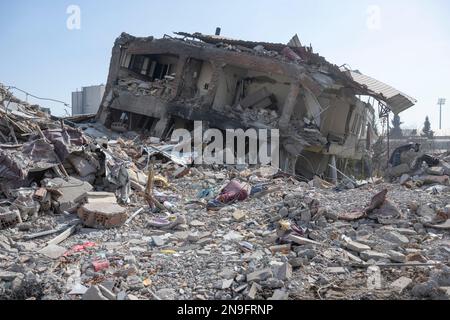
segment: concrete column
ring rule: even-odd
[[[169,119],[165,116],[159,120],[158,121],[155,126],[151,133],[152,136],[163,138],[163,135],[169,123]]]
[[[218,64],[213,61],[209,61],[211,64],[213,69],[212,78],[210,83],[208,92],[204,99],[206,105],[207,104],[211,105],[215,102],[214,101],[217,91],[221,75],[222,75],[222,68]]]
[[[298,158],[297,156],[292,154],[283,148],[283,149],[280,150],[280,169],[289,174],[295,175],[296,173],[296,165]]]
[[[285,101],[279,123],[280,129],[287,129],[288,126],[297,101],[297,99],[300,93],[300,84],[299,82],[295,82],[290,85],[290,89]]]
[[[176,98],[177,97],[181,94],[181,90],[180,85],[184,79],[184,75],[186,63],[188,57],[183,55],[179,57],[177,64],[176,71],[175,69],[176,76],[173,85],[174,90],[172,93],[172,98]]]
[[[330,166],[331,164],[330,171],[330,176],[332,183],[336,185],[337,183],[337,176],[336,161],[336,157],[335,155],[331,155],[330,158]]]
[[[112,50],[112,57],[110,63],[108,78],[107,83],[105,88],[105,92],[110,92],[115,83],[118,78],[121,66],[120,65],[122,54],[125,54],[126,50],[122,51],[120,44],[116,42]],[[104,125],[106,121],[106,117],[103,113],[105,109],[109,109],[109,105],[107,108],[103,105],[107,96],[105,94],[102,99],[101,103],[96,116],[96,120],[100,120],[101,116],[104,121],[101,121]]]

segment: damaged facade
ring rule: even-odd
[[[302,46],[296,35],[288,45],[237,40],[200,34],[190,34],[179,32],[176,38],[165,35],[163,39],[147,38],[137,38],[124,33],[117,39],[113,48],[108,80],[104,97],[98,115],[99,120],[108,127],[118,131],[134,130],[147,132],[152,135],[165,139],[177,128],[193,129],[193,122],[199,120],[211,128],[225,129],[280,129],[280,166],[282,170],[309,178],[326,172],[329,163],[335,164],[337,159],[361,159],[364,154],[369,153],[376,138],[373,128],[375,108],[379,107],[380,115],[386,115],[386,109],[398,113],[414,105],[415,100],[390,87],[357,72],[341,69],[325,60],[310,48]],[[362,97],[371,97],[368,104]]]
[[[226,300],[230,301],[291,300],[450,299],[450,208],[449,199],[450,151],[434,155],[422,154],[416,145],[401,146],[392,153],[387,177],[354,181],[343,172],[335,185],[317,176],[307,182],[300,174],[295,176],[266,165],[192,165],[192,159],[171,154],[175,141],[164,141],[173,129],[181,127],[191,129],[193,120],[204,120],[212,128],[280,128],[283,135],[284,158],[292,167],[298,155],[297,172],[308,174],[309,163],[324,171],[329,158],[357,158],[371,149],[371,117],[375,116],[374,99],[378,100],[380,116],[401,112],[414,103],[413,99],[378,81],[356,72],[334,67],[293,40],[290,46],[227,40],[195,35],[204,42],[181,39],[137,39],[122,35],[115,47],[107,91],[98,117],[114,130],[107,129],[91,115],[56,118],[17,98],[0,83],[0,300]],[[359,94],[371,95],[372,104],[363,102]],[[374,283],[374,270],[379,270],[380,282]],[[171,60],[167,55],[180,57]]]

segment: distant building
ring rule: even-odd
[[[39,109],[43,112],[49,115],[51,115],[51,109],[46,107],[43,107],[39,106]]]
[[[288,44],[247,41],[227,38],[216,35],[192,34],[181,32],[175,36],[158,39],[153,37],[137,38],[124,33],[115,41],[106,90],[97,119],[107,127],[114,129],[147,132],[152,136],[164,139],[169,138],[175,129],[193,130],[196,121],[205,121],[210,129],[228,130],[267,129],[279,131],[281,170],[311,179],[315,176],[324,174],[329,168],[335,168],[339,160],[360,160],[370,153],[376,137],[373,127],[376,106],[381,117],[386,117],[390,111],[397,115],[417,104],[415,99],[379,81],[363,74],[343,67],[339,68],[314,52],[310,46],[303,47],[297,36]],[[268,144],[267,139],[260,142]]]
[[[99,85],[93,86],[83,87],[81,91],[72,92],[72,115],[91,114],[97,113],[103,97],[105,90],[105,85]]]

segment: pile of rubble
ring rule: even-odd
[[[256,42],[226,38],[219,36],[214,36],[197,33],[176,32],[173,34],[184,37],[184,40],[188,39],[199,40],[203,42],[193,41],[189,41],[192,45],[205,47],[212,46],[223,49],[240,53],[242,52],[260,56],[275,58],[281,61],[293,63],[305,63],[308,65],[325,69],[338,70],[338,68],[328,63],[325,58],[314,52],[312,46],[307,47],[302,45],[298,36],[296,34],[287,45],[274,43]]]
[[[420,145],[411,143],[410,144],[397,148],[391,157],[390,166],[387,170],[386,174],[392,181],[396,181],[410,189],[419,188],[423,186],[438,185],[438,187],[432,186],[429,190],[441,191],[445,189],[449,182],[450,170],[450,155],[449,151],[433,155],[420,153]]]
[[[450,292],[450,244],[448,232],[450,215],[448,179],[436,180],[432,186],[420,186],[412,175],[413,186],[373,181],[352,189],[338,188],[317,177],[308,183],[270,167],[249,167],[191,166],[192,159],[174,157],[169,153],[173,145],[129,132],[119,136],[92,122],[71,126],[44,116],[40,122],[30,121],[21,113],[5,110],[5,98],[1,100],[2,121],[12,124],[14,130],[1,129],[6,139],[0,147],[0,299],[134,300],[145,299],[221,299],[226,300],[281,299],[448,299]],[[22,113],[36,112],[33,107],[18,101]],[[19,127],[30,128],[31,132],[18,131]],[[438,170],[421,168],[425,173]]]
[[[152,82],[144,81],[133,78],[120,79],[118,85],[120,89],[124,89],[132,93],[137,96],[149,96],[168,97],[172,94],[170,86],[170,83],[174,80],[174,76],[167,76],[162,80],[156,79]]]

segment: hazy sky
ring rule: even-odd
[[[240,39],[287,43],[297,32],[303,44],[312,44],[314,50],[336,65],[347,64],[414,97],[419,101],[416,106],[401,114],[404,128],[421,128],[425,117],[429,115],[434,130],[438,127],[439,110],[437,103],[438,97],[446,97],[449,101],[443,112],[443,126],[450,129],[450,2],[446,0],[346,0],[341,1],[329,0],[268,0],[242,1],[168,0],[164,1],[140,0],[70,0],[0,0],[0,82],[25,89],[35,95],[62,100],[71,103],[71,92],[80,87],[106,82],[112,46],[116,37],[123,31],[138,36],[154,35],[158,37],[178,31],[213,33],[218,25],[222,28],[222,35]],[[71,5],[78,5],[81,10],[81,29],[71,30],[67,28],[67,8]],[[65,114],[61,105],[40,102],[44,106],[51,106],[54,114],[59,115]]]

